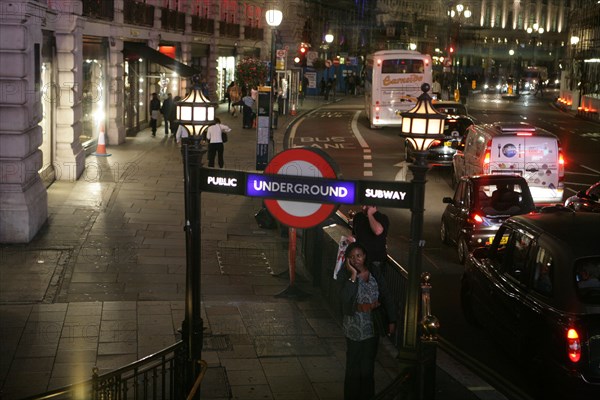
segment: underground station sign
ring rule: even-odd
[[[316,149],[294,148],[275,155],[262,174],[231,170],[200,168],[200,191],[239,195],[264,198],[265,205],[271,214],[284,225],[297,228],[310,228],[324,221],[341,205],[365,204],[395,208],[412,208],[412,185],[408,182],[398,182],[341,180],[337,179],[336,166],[326,153]]]

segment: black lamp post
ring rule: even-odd
[[[409,268],[402,350],[400,357],[405,358],[412,362],[416,370],[417,382],[416,388],[418,399],[432,399],[435,392],[435,356],[433,366],[424,364],[424,348],[419,340],[419,324],[426,326],[429,331],[424,340],[432,341],[435,337],[431,323],[431,315],[419,318],[420,306],[420,284],[422,264],[422,249],[424,242],[422,238],[426,175],[429,168],[426,157],[433,141],[443,138],[445,115],[438,112],[432,107],[431,98],[428,93],[430,85],[425,83],[421,87],[422,93],[418,98],[415,107],[406,112],[402,113],[402,134],[415,150],[414,162],[409,167],[413,175],[412,182],[414,194],[411,211],[411,223],[408,268]],[[423,310],[428,314],[430,310]]]
[[[199,169],[202,165],[202,155],[206,152],[201,143],[205,135],[208,126],[214,123],[216,104],[209,101],[203,94],[200,87],[200,79],[195,75],[192,79],[192,90],[184,99],[177,103],[177,122],[187,130],[187,137],[182,137],[182,148],[184,181],[185,218],[186,250],[186,283],[185,306],[185,318],[182,324],[182,337],[187,355],[187,366],[184,379],[186,395],[191,391],[195,380],[201,370],[198,362],[201,358],[203,339],[203,322],[201,316],[201,215],[199,181]]]
[[[271,148],[269,150],[269,159],[270,159],[274,150],[274,143],[273,120],[274,119],[275,83],[277,81],[276,72],[276,35],[277,27],[281,24],[284,14],[273,6],[267,10],[265,16],[267,24],[271,27],[271,43],[270,66],[270,86],[271,84],[269,99],[269,120],[268,124],[269,130],[269,144]]]

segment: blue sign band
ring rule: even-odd
[[[263,197],[304,202],[324,203],[335,204],[355,204],[356,192],[356,183],[351,181],[332,180],[328,179],[307,177],[288,175],[268,175],[248,174],[246,184],[246,195],[254,197]]]

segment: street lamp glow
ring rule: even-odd
[[[414,43],[410,43],[409,45],[409,49],[414,51],[415,49],[416,51],[417,45]]]
[[[512,56],[513,56],[515,52],[513,51],[515,50],[511,49],[509,51],[509,55]]]
[[[570,40],[570,44],[573,45],[577,45],[579,43],[580,39],[578,36],[571,36]]]
[[[176,113],[178,122],[188,131],[189,136],[198,139],[210,125],[214,123],[216,104],[211,103],[209,99],[205,97],[200,88],[200,77],[196,75],[192,79],[193,87],[190,93],[176,105]]]
[[[415,106],[411,110],[402,113],[402,134],[411,144],[417,152],[422,152],[427,150],[434,141],[443,138],[444,125],[445,115],[440,113],[432,107],[431,98],[427,92],[430,90],[429,84],[423,84],[421,88],[423,92],[418,98]]]
[[[331,34],[329,33],[325,35],[325,41],[329,44],[331,44],[333,42],[334,38],[335,37]]]
[[[267,24],[272,27],[277,27],[281,24],[283,17],[283,15],[281,11],[276,9],[270,9],[268,10],[267,10],[265,15]]]

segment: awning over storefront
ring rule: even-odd
[[[199,75],[201,72],[196,69],[178,61],[155,50],[143,43],[131,42],[125,42],[123,51],[125,58],[145,58],[154,63],[158,64],[178,73],[182,77],[190,77],[194,75]]]

